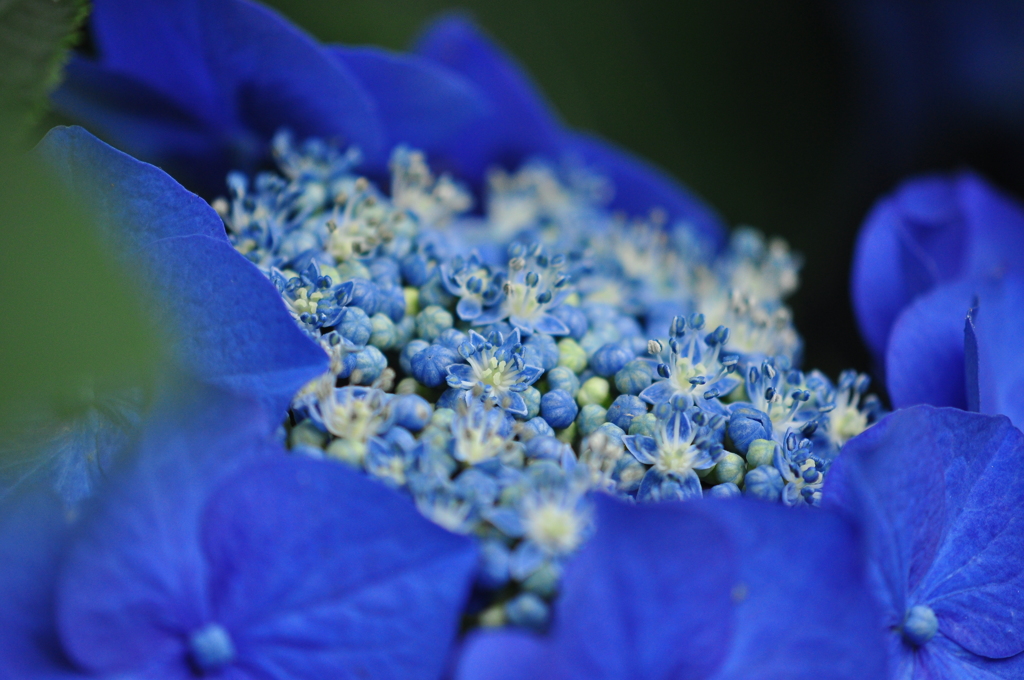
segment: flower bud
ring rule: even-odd
[[[587,366],[587,356],[585,351],[576,341],[571,338],[564,338],[557,343],[559,351],[558,365],[563,366],[578,374],[582,372]]]
[[[599,404],[603,405],[607,404],[610,392],[610,387],[609,383],[605,378],[594,376],[585,381],[581,386],[576,396],[577,401],[581,407],[591,404]]]

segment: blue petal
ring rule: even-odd
[[[1018,428],[1024,427],[1024,347],[1021,343],[1024,336],[1024,279],[1017,275],[1011,275],[995,282],[989,282],[977,288],[979,308],[974,316],[974,324],[976,347],[976,370],[979,408],[982,413],[1007,415]]]
[[[266,143],[280,127],[289,127],[300,136],[316,136],[359,145],[370,167],[383,167],[386,162],[384,133],[370,97],[350,72],[309,37],[270,10],[243,0],[157,0],[141,3],[128,0],[100,0],[94,4],[92,24],[104,67],[143,83],[197,120],[202,120],[213,165],[206,168],[189,167],[169,145],[145,158],[182,172],[199,171],[207,184],[201,187],[207,194],[220,191],[225,173],[234,168],[249,170],[269,152]],[[144,112],[159,119],[165,115],[159,110]],[[142,155],[142,149],[127,148]]]
[[[357,48],[334,46],[327,50],[348,67],[375,101],[378,113],[386,129],[389,147],[403,144],[424,151],[430,161],[448,145],[458,143],[460,134],[471,124],[492,113],[490,102],[474,84],[454,71],[424,58],[394,53],[374,47]]]
[[[651,437],[643,435],[628,435],[623,438],[623,442],[628,450],[638,462],[648,465],[654,465],[657,461],[657,446],[655,440]]]
[[[722,500],[692,504],[727,526],[737,554],[738,571],[732,595],[735,604],[731,651],[714,678],[785,678],[789,680],[838,680],[887,677],[885,648],[877,607],[868,589],[860,529],[833,513],[762,504],[747,500]],[[808,588],[806,580],[813,573],[814,585]]]
[[[248,664],[265,676],[330,677],[343,668],[354,676],[431,679],[439,677],[456,634],[477,562],[476,542],[445,531],[422,517],[408,499],[346,467],[329,462],[285,458],[239,473],[215,494],[203,517],[202,544],[210,572],[211,613],[230,630],[238,630]]]
[[[906,610],[911,606],[910,596],[930,567],[940,543],[945,510],[943,472],[934,461],[934,436],[930,407],[914,407],[888,416],[848,443],[834,466],[837,476],[827,476],[823,495],[826,506],[846,507],[861,518],[867,526],[869,547],[878,580],[877,595],[885,607],[886,624],[901,626]]]
[[[223,221],[205,201],[185,189],[159,168],[139,161],[105,144],[80,126],[52,128],[35,149],[63,182],[80,196],[94,212],[97,225],[109,246],[117,249],[118,254],[131,262],[143,247],[161,239],[178,236],[201,235],[227,242]]]
[[[274,285],[228,243],[220,218],[203,200],[183,188],[164,172],[107,146],[81,128],[52,129],[37,150],[94,209],[107,241],[140,276],[155,296],[154,311],[170,324],[166,328],[177,342],[172,347],[177,357],[197,378],[261,400],[273,425],[279,422],[298,388],[327,369],[327,358],[323,351],[300,331],[285,308]]]
[[[455,680],[522,680],[526,678],[548,678],[558,680],[566,676],[554,666],[555,660],[546,654],[545,639],[513,627],[494,632],[479,629],[470,633],[463,645],[463,650],[459,660]]]
[[[1024,502],[1024,435],[1003,418],[944,410],[934,412],[932,417],[937,435],[932,444],[933,455],[941,455],[945,470],[946,523],[943,541],[930,572],[919,589],[938,617],[942,633],[976,654],[995,658],[1006,657],[1024,652],[1024,524],[1017,515]]]
[[[567,567],[551,634],[543,640],[505,632],[476,634],[468,640],[456,677],[460,680],[491,680],[511,677],[508,668],[529,672],[541,667],[545,678],[781,678],[807,680],[885,677],[886,659],[874,602],[867,592],[858,531],[841,517],[828,512],[795,510],[740,500],[630,506],[599,496],[596,534]],[[814,588],[806,588],[807,573],[815,573]]]
[[[474,378],[474,369],[468,364],[455,363],[447,367],[447,373],[450,379],[454,379],[457,384],[452,386],[458,386],[465,382],[473,382]]]
[[[928,677],[943,678],[954,678],[958,680],[1018,680],[1024,676],[1024,653],[1002,659],[992,659],[978,656],[965,650],[954,642],[942,636],[938,636],[920,652],[920,662]]]
[[[174,347],[177,357],[202,380],[260,400],[273,424],[281,422],[293,396],[306,383],[327,370],[327,355],[294,324],[276,289],[257,268],[225,242],[202,236],[163,239],[150,247],[147,263],[158,288],[155,293],[163,304],[159,310],[176,340]]]
[[[481,303],[477,298],[466,297],[459,300],[456,307],[456,311],[461,320],[471,321],[479,317],[483,310]]]
[[[219,145],[212,144],[204,122],[196,118],[196,113],[185,109],[148,85],[130,76],[110,69],[98,62],[82,57],[73,57],[65,68],[64,83],[50,95],[55,109],[66,117],[83,125],[105,139],[113,141],[142,158],[157,161],[184,180],[186,176],[190,185],[209,187],[212,194],[224,192],[223,151]]]
[[[875,205],[861,230],[855,251],[851,285],[854,305],[861,331],[877,360],[884,352],[891,329],[901,310],[916,297],[938,284],[962,277],[990,276],[1002,271],[1021,271],[1022,265],[1016,254],[1024,251],[1024,209],[971,173],[962,173],[953,177],[929,176],[911,179]]]
[[[605,141],[583,134],[566,132],[564,136],[566,153],[582,158],[587,167],[610,179],[614,188],[614,194],[610,207],[637,216],[648,216],[652,209],[659,208],[667,212],[671,225],[680,222],[685,223],[697,234],[707,239],[716,251],[724,244],[726,231],[722,219],[711,207],[695,194],[661,170],[641,159]]]
[[[645,388],[639,395],[640,398],[651,404],[658,404],[668,401],[677,390],[674,384],[669,380],[660,380]]]
[[[732,624],[730,591],[736,582],[736,552],[725,528],[712,518],[691,513],[690,504],[667,504],[632,507],[598,496],[597,532],[567,569],[557,610],[553,642],[576,676],[623,678],[707,677],[724,658]]]
[[[693,470],[689,470],[681,475],[672,475],[673,478],[677,480],[680,485],[682,493],[682,500],[700,499],[703,494],[700,479]]]
[[[519,372],[517,382],[521,384],[532,385],[544,373],[544,369],[539,367],[528,365],[524,365],[522,369]]]
[[[65,544],[70,527],[69,519],[60,501],[45,490],[24,488],[21,493],[7,497],[0,504],[0,583],[0,597],[5,605],[0,608],[0,676],[7,678],[34,678],[59,680],[83,677],[73,670],[61,650],[53,614],[54,585],[60,564],[60,554]]]
[[[991,657],[1007,657],[1024,651],[1024,635],[1019,625],[1024,618],[1024,526],[1013,511],[1024,503],[1024,470],[1019,463],[1024,453],[1024,436],[1005,419],[955,410],[918,406],[891,414],[846,445],[838,461],[842,474],[826,478],[825,501],[834,493],[861,516],[866,524],[870,551],[881,579],[879,593],[888,606],[886,623],[899,626],[909,604],[928,604],[938,616],[940,632],[973,653]]]
[[[550,108],[519,66],[467,19],[461,16],[447,16],[433,23],[420,38],[415,49],[421,55],[453,70],[472,82],[491,103],[491,114],[470,126],[460,135],[458,141],[443,152],[438,159],[440,167],[450,168],[457,176],[480,188],[488,168],[497,165],[514,169],[528,156],[541,155],[556,159],[560,157],[562,141],[558,122]]]
[[[503,406],[509,413],[525,417],[528,412],[526,403],[522,396],[516,392],[509,392],[505,397]]]
[[[532,322],[533,330],[539,332],[555,336],[568,335],[570,331],[569,327],[562,321],[556,317],[545,313]]]
[[[940,286],[920,297],[904,310],[893,326],[886,355],[886,383],[893,405],[898,408],[920,403],[966,408],[967,402],[964,367],[964,322],[978,287],[970,282],[958,282]]]
[[[182,647],[188,634],[209,620],[207,569],[199,544],[200,519],[211,490],[242,464],[280,450],[266,442],[266,429],[255,405],[242,399],[206,392],[172,404],[148,425],[135,463],[112,478],[84,521],[67,555],[58,585],[56,609],[64,649],[82,668],[99,673],[154,666],[180,667],[185,664]]]

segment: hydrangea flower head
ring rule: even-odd
[[[708,331],[701,312],[680,313],[717,300],[722,288],[758,276],[781,280],[794,266],[779,249],[754,247],[747,233],[719,257],[712,248],[689,248],[699,240],[682,224],[657,242],[679,262],[687,284],[656,294],[600,299],[594,295],[596,235],[619,224],[590,192],[558,188],[565,174],[544,172],[546,191],[525,191],[516,199],[536,223],[521,230],[508,229],[507,202],[483,200],[487,212],[480,216],[429,208],[438,182],[424,157],[408,150],[396,151],[394,169],[405,206],[356,175],[343,153],[327,153],[317,144],[289,146],[288,167],[316,167],[317,171],[281,176],[265,173],[249,184],[256,192],[218,202],[225,220],[255,223],[261,205],[277,206],[279,237],[256,259],[294,313],[294,320],[330,354],[332,367],[298,394],[285,427],[293,451],[336,458],[413,495],[422,514],[452,531],[482,536],[486,540],[477,608],[468,619],[470,627],[508,622],[540,630],[546,626],[563,567],[594,530],[587,493],[597,491],[641,503],[742,494],[792,505],[820,503],[822,482],[841,443],[874,420],[877,408],[844,380],[837,389],[823,375],[792,370],[794,344],[764,325],[764,347],[781,346],[789,352],[776,356],[733,351],[727,326]],[[325,223],[365,196],[373,196],[374,223],[393,225],[392,235],[342,255],[334,251]],[[614,266],[602,274],[612,286],[650,291],[643,271]],[[782,309],[788,283],[767,287],[757,309]],[[667,341],[647,336],[639,319],[662,319],[666,308],[677,309],[657,332],[670,331]],[[533,186],[540,175],[536,162],[528,167],[521,186]],[[840,403],[843,430],[833,438],[831,414]],[[509,174],[498,191],[521,184]],[[235,247],[245,251],[244,239],[235,234]]]
[[[296,455],[330,459],[324,465],[346,464],[411,497],[422,514],[451,531],[481,537],[484,547],[467,628],[507,623],[543,630],[565,568],[594,532],[591,491],[638,503],[742,494],[791,504],[819,502],[821,482],[843,439],[874,417],[865,404],[849,397],[835,438],[828,413],[840,403],[832,385],[790,369],[799,363],[800,344],[784,301],[796,284],[800,261],[783,243],[740,229],[724,249],[718,218],[685,190],[653,169],[602,142],[570,132],[558,123],[517,67],[467,21],[451,16],[431,26],[418,45],[419,57],[312,45],[353,75],[371,99],[390,151],[390,184],[383,175],[382,156],[353,135],[309,136],[301,118],[314,100],[295,104],[296,124],[271,101],[266,115],[281,127],[273,132],[258,128],[279,169],[254,175],[244,162],[229,176],[226,197],[212,202],[224,222],[218,236],[236,249],[236,258],[275,292],[275,313],[293,324],[291,332],[319,354],[319,370],[298,384],[280,435]],[[458,123],[434,125],[421,114],[464,96],[486,103]],[[253,9],[241,0],[219,0],[212,9],[185,13],[167,31],[199,25],[224,8]],[[267,74],[308,82],[317,72],[291,73],[294,64],[283,56]],[[201,629],[196,645],[213,651],[226,649],[220,631]],[[259,48],[238,30],[219,46],[228,52]],[[156,4],[146,18],[167,17],[167,6]],[[72,76],[67,91],[90,89]],[[206,128],[199,147],[221,134]],[[439,95],[432,105],[425,93],[436,86]]]

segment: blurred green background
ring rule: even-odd
[[[9,450],[7,427],[43,402],[60,401],[61,414],[76,412],[98,386],[120,387],[144,383],[161,350],[137,295],[139,284],[122,272],[99,241],[95,227],[79,202],[29,150],[45,131],[46,91],[58,82],[67,47],[73,44],[87,10],[84,0],[0,0],[0,433],[0,455]]]

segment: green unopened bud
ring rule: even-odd
[[[336,439],[326,448],[326,453],[330,456],[355,466],[361,466],[366,453],[366,444],[359,441],[348,439]]]
[[[289,434],[289,447],[293,448],[301,445],[310,446],[323,449],[328,439],[328,434],[319,429],[310,420],[305,420],[292,428]]]
[[[370,318],[372,330],[368,343],[381,350],[387,350],[394,346],[397,336],[395,325],[389,317],[381,313],[376,313]]]
[[[560,570],[549,562],[546,562],[525,580],[523,584],[524,589],[546,598],[552,597],[555,593],[559,584]]]
[[[633,435],[641,435],[653,437],[657,427],[657,417],[652,413],[649,412],[634,418],[629,428],[628,434]]]
[[[599,404],[606,407],[610,404],[610,385],[607,379],[601,377],[595,376],[584,382],[576,396],[578,404],[583,407],[589,404]]]
[[[479,617],[479,623],[482,628],[496,628],[506,625],[507,621],[504,604],[500,603],[491,606],[483,611]]]
[[[419,384],[413,377],[407,377],[400,380],[395,388],[395,394],[397,395],[416,394],[418,389]]]
[[[449,428],[455,415],[455,411],[447,408],[437,408],[432,415],[430,421],[430,425],[442,428]]]
[[[336,269],[339,277],[335,282],[336,283],[347,281],[355,278],[368,279],[372,279],[372,275],[368,268],[356,259],[348,259],[338,265]]]
[[[746,461],[740,455],[726,451],[714,468],[713,479],[718,483],[724,483],[731,482],[738,486],[742,485],[746,470]]]
[[[572,422],[569,426],[557,432],[557,438],[562,442],[570,444],[575,440],[577,432],[577,427],[576,422]]]
[[[420,312],[420,296],[419,289],[415,287],[404,287],[403,292],[406,303],[406,316],[414,316]]]
[[[598,404],[588,404],[581,409],[577,417],[576,421],[579,433],[584,436],[590,435],[606,422],[606,418],[607,410],[602,406]]]
[[[568,368],[577,374],[581,373],[586,367],[587,363],[587,356],[585,351],[576,341],[571,338],[564,338],[558,342],[559,356],[558,365]]]
[[[774,460],[775,442],[771,440],[761,439],[755,439],[749,445],[746,458],[746,469],[752,470],[761,465],[772,465]]]
[[[533,418],[539,415],[541,400],[541,394],[539,390],[532,386],[522,392],[521,396],[526,404],[527,412],[527,419]]]
[[[431,342],[441,335],[447,329],[452,328],[454,320],[451,314],[445,308],[435,305],[431,305],[422,310],[416,317],[416,331],[418,336],[426,341]]]

